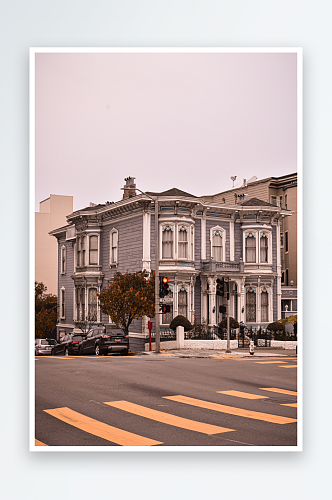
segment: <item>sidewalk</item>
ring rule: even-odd
[[[142,352],[143,355],[162,356],[172,356],[184,358],[207,358],[211,357],[216,358],[216,357],[227,358],[244,358],[249,357],[249,358],[272,357],[297,357],[296,350],[289,350],[277,349],[260,347],[256,347],[253,355],[249,354],[249,349],[235,349],[228,353],[224,350],[202,349],[177,349],[165,350],[161,349],[159,354],[154,351],[148,351]]]

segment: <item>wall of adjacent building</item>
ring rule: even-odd
[[[35,281],[42,282],[47,286],[47,293],[57,294],[57,275],[58,271],[57,267],[58,257],[57,241],[54,237],[49,235],[50,231],[63,226],[67,225],[66,216],[73,212],[73,196],[51,195],[49,198],[41,202],[39,212],[35,212]]]

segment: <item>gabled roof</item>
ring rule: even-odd
[[[163,192],[158,193],[154,192],[145,192],[149,195],[154,196],[167,196],[178,197],[176,196],[191,197],[196,198],[198,197],[193,195],[176,188],[172,188],[168,190]]]
[[[277,205],[272,204],[262,200],[260,200],[256,198],[252,198],[248,200],[241,203],[238,203],[242,206],[266,206],[277,207]]]

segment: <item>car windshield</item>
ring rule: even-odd
[[[53,340],[43,339],[39,339],[37,343],[40,345],[49,345],[55,342]]]
[[[78,335],[76,335],[72,337],[72,341],[76,341],[75,342],[83,340],[83,337]]]

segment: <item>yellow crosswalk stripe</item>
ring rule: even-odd
[[[278,360],[280,361],[256,361],[256,363],[261,364],[272,364],[285,363],[285,361],[284,361]]]
[[[242,398],[251,399],[262,399],[269,398],[266,396],[259,395],[247,393],[234,390],[230,390],[228,391],[215,391],[218,393],[229,395]]]
[[[108,405],[143,417],[177,427],[210,435],[225,432],[233,431],[233,429],[226,428],[204,423],[180,417],[157,410],[152,409],[126,401],[116,401],[114,402],[104,402]]]
[[[275,415],[252,411],[220,404],[179,395],[174,396],[166,396],[163,398],[178,402],[216,411],[223,413],[244,417],[278,424],[284,424],[298,421],[296,419]]]
[[[289,404],[281,404],[282,406],[286,406],[293,407],[297,408],[297,403],[291,403]]]
[[[36,439],[35,440],[35,446],[49,446]]]
[[[283,365],[279,367],[288,368],[297,368],[297,365],[289,365],[287,366]]]
[[[47,410],[43,410],[47,413],[77,428],[96,436],[122,446],[150,446],[164,443],[141,436],[109,425],[74,411],[66,407]]]
[[[296,395],[297,397],[297,393],[298,392],[289,390],[277,388],[260,388],[260,390],[264,390],[266,391],[278,393],[290,395]]]

